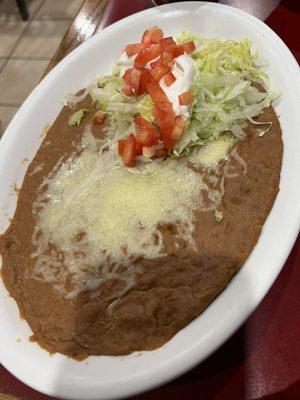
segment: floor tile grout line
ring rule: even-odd
[[[50,17],[36,17],[31,21],[36,22],[47,22],[51,21],[56,22],[72,22],[73,20],[73,18],[72,17],[68,18],[62,17],[52,17],[48,16]]]
[[[46,0],[43,0],[40,5],[36,10],[34,14],[31,18],[30,16],[28,23],[24,28],[24,29],[17,40],[8,56],[6,60],[3,64],[0,69],[0,75],[11,58],[12,55],[16,48],[20,42],[23,36],[27,31],[30,25],[34,18],[40,10],[41,8],[44,4]]]
[[[29,57],[23,56],[12,56],[11,55],[10,60],[16,61],[20,60],[29,61],[51,61],[52,57],[37,57],[27,56]]]
[[[22,103],[4,103],[0,102],[0,107],[20,107]]]

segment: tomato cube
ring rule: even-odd
[[[196,48],[194,43],[193,41],[189,41],[191,42],[184,43],[182,46],[185,52],[185,53],[189,54],[194,52]]]
[[[158,59],[150,63],[150,65],[151,69],[155,69],[157,66],[161,66],[162,65],[162,61],[160,56]]]
[[[127,85],[129,85],[132,91],[132,94],[136,96],[140,94],[140,87],[141,73],[142,73],[140,69],[134,68],[128,68],[125,72],[122,78]]]
[[[142,94],[146,92],[147,92],[146,86],[146,82],[151,81],[153,81],[153,78],[151,74],[150,73],[150,69],[144,68],[141,71],[140,89],[140,93]]]
[[[184,50],[182,46],[176,46],[173,51],[173,55],[175,59],[176,58],[184,54]]]
[[[165,137],[163,141],[163,142],[165,146],[168,150],[172,150],[175,146],[176,144],[176,140],[173,139],[169,137]]]
[[[151,45],[151,39],[152,31],[157,28],[153,27],[145,31],[142,37],[142,43],[147,46]]]
[[[172,37],[168,37],[161,39],[160,42],[161,49],[164,50],[168,47],[172,45],[176,45],[176,44]]]
[[[118,140],[118,152],[119,156],[123,156],[124,152],[125,144],[126,144],[126,140]]]
[[[149,44],[154,44],[159,42],[163,37],[163,34],[162,30],[156,27],[152,27],[144,32],[142,39],[142,43],[147,46],[151,45]]]
[[[183,130],[182,128],[181,128],[177,125],[176,124],[170,136],[171,139],[178,141],[180,138],[182,134]]]
[[[177,141],[180,139],[185,127],[185,119],[181,114],[180,116],[176,116],[175,121],[175,126],[170,136],[170,138]]]
[[[168,73],[163,77],[163,81],[167,87],[171,86],[175,81],[176,79],[173,73],[171,72]]]
[[[144,146],[150,146],[156,144],[158,141],[158,134],[152,129],[150,130],[146,128],[140,128],[138,129],[137,138],[137,142]]]
[[[137,43],[138,44],[133,44],[127,45],[125,50],[128,57],[130,57],[137,54],[142,50],[143,50],[144,46],[145,45],[141,44]]]
[[[151,34],[151,43],[155,44],[160,42],[160,41],[163,37],[163,31],[161,29],[157,28],[158,29],[154,29]]]
[[[191,91],[186,91],[178,96],[179,101],[180,105],[190,105],[193,101],[194,97]]]
[[[131,133],[128,138],[125,144],[122,159],[124,164],[128,167],[132,167],[134,163],[135,151],[135,146],[136,140],[134,134]]]
[[[175,115],[174,111],[172,107],[167,111],[166,110],[166,103],[158,103],[160,104],[154,106],[152,110],[152,114],[155,122],[159,127],[162,133],[161,138],[162,140],[165,136],[169,136],[172,132],[174,128],[175,124]]]
[[[161,56],[162,62],[163,64],[171,67],[173,62],[174,56],[173,57],[173,52],[168,51],[164,50],[166,51],[163,51]]]
[[[149,83],[147,80],[146,85],[147,91],[149,94],[154,103],[160,102],[164,102],[168,101],[168,100],[167,96],[163,90],[160,86],[158,82],[150,81]]]
[[[186,122],[185,118],[181,115],[177,116],[176,116],[175,120],[175,124],[181,128],[184,129]]]
[[[134,95],[133,94],[133,91],[131,87],[128,85],[127,85],[121,90],[123,91],[125,95],[130,96]]]
[[[170,67],[162,64],[160,64],[155,67],[155,68],[151,70],[151,74],[154,79],[154,80],[158,81],[165,75],[170,71]]]
[[[167,113],[169,112],[171,113],[173,112],[173,108],[171,102],[167,100],[168,101],[157,102],[156,105],[159,109]]]
[[[145,67],[147,63],[156,58],[160,55],[161,51],[160,46],[159,44],[154,44],[147,48],[142,50],[137,56],[135,60],[135,67]]]
[[[135,146],[135,156],[139,156],[142,155],[143,151],[143,147],[141,143],[140,145],[140,143],[136,141]]]
[[[133,121],[137,127],[138,126],[140,128],[145,128],[149,130],[155,130],[155,129],[151,122],[145,119],[140,116],[136,116]]]
[[[141,70],[134,68],[131,71],[131,86],[135,95],[139,95],[139,91],[141,75]]]

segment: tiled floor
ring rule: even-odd
[[[0,0],[0,136],[2,135],[10,120],[23,102],[38,82],[75,16],[84,0],[27,0],[28,7],[30,15],[29,21],[24,22],[21,18],[16,4],[16,0]]]

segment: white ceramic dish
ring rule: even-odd
[[[21,183],[28,164],[21,161],[25,158],[32,159],[41,141],[40,134],[44,125],[54,120],[61,107],[61,102],[66,93],[85,87],[91,76],[109,72],[112,61],[118,57],[125,44],[137,41],[147,26],[159,25],[168,34],[174,34],[185,27],[206,37],[216,36],[237,39],[248,36],[264,57],[271,61],[269,72],[273,87],[282,91],[282,98],[276,109],[282,126],[284,143],[284,157],[281,178],[281,189],[257,245],[241,270],[226,289],[203,314],[181,331],[163,347],[155,351],[121,357],[90,357],[81,363],[58,354],[51,356],[37,345],[28,340],[31,332],[25,321],[20,319],[17,307],[0,282],[0,362],[15,376],[33,388],[50,395],[71,399],[116,399],[139,393],[164,383],[185,372],[203,360],[219,347],[244,321],[260,302],[278,275],[289,253],[298,231],[300,218],[300,184],[299,180],[300,162],[300,142],[299,138],[300,116],[300,77],[298,65],[288,49],[275,33],[259,20],[237,9],[212,3],[187,2],[154,8],[127,18],[105,29],[70,54],[39,84],[25,102],[9,126],[1,142],[0,151],[0,180],[1,184],[0,201],[0,232],[8,226],[8,217],[12,215],[17,200],[11,186],[16,182]]]

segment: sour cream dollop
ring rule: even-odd
[[[192,84],[197,71],[196,67],[192,58],[185,54],[176,58],[173,65],[172,72],[176,79],[174,83],[171,86],[167,87],[164,82],[162,77],[159,83],[162,89],[163,89],[172,105],[173,105],[173,109],[176,115],[182,115],[188,119],[189,113],[189,107],[185,105],[180,105],[178,96],[183,93],[189,90]]]
[[[189,90],[192,84],[197,71],[195,64],[192,58],[189,55],[185,54],[174,59],[174,63],[171,72],[175,75],[176,80],[171,86],[167,87],[164,83],[162,78],[159,83],[162,89],[163,89],[172,105],[176,115],[182,115],[188,119],[189,113],[189,106],[179,104],[178,96],[183,93]],[[123,76],[126,70],[133,67],[136,55],[128,57],[125,51],[117,61],[115,65],[120,68],[119,73],[120,76]],[[145,66],[150,69],[150,62]],[[150,61],[152,62],[156,60],[155,59]]]

